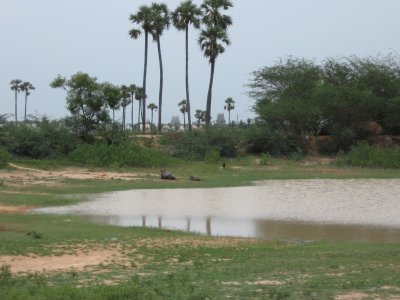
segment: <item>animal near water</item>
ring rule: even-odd
[[[172,175],[172,174],[168,172],[164,169],[159,170],[161,171],[161,179],[168,180],[176,180],[176,177]]]

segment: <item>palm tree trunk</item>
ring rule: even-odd
[[[15,92],[15,124],[17,124],[17,89]]]
[[[153,109],[151,109],[151,135],[153,132]]]
[[[147,72],[147,68],[148,48],[148,31],[146,31],[145,34],[145,52],[144,67],[143,82],[143,86],[142,105],[142,124],[143,128],[142,129],[143,134],[145,134],[146,116],[146,86]]]
[[[115,109],[114,108],[112,109],[113,113],[113,124],[115,121]]]
[[[134,123],[133,118],[133,114],[134,108],[133,110],[134,101],[134,97],[132,93],[131,100],[131,128],[133,132]]]
[[[183,113],[184,123],[184,132],[186,128],[186,122],[185,113]]]
[[[186,103],[187,109],[188,118],[189,128],[189,132],[193,131],[192,130],[191,117],[191,113],[189,91],[189,66],[188,68],[189,63],[188,38],[188,33],[189,27],[187,23],[186,26],[186,46],[185,44],[186,50],[186,95],[187,105]]]
[[[162,119],[161,121],[162,111],[162,106],[163,86],[163,67],[161,51],[160,38],[158,35],[157,42],[158,53],[159,59],[160,77],[159,96],[158,115],[158,133],[161,134],[162,124],[161,125]]]
[[[138,116],[138,129],[140,132],[140,126],[141,112],[141,100],[139,100]]]
[[[122,122],[122,128],[124,131],[125,127],[125,107],[123,107],[123,111]]]
[[[215,66],[215,60],[212,60],[211,63],[211,70],[209,86],[207,99],[206,112],[206,125],[208,126],[210,125],[211,117],[211,110],[212,92],[213,82]]]
[[[228,110],[228,125],[232,124],[231,123],[230,118],[230,110]]]
[[[25,96],[25,104],[24,117],[24,121],[26,121],[27,106],[27,96],[28,96],[26,91]]]

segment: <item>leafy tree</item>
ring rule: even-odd
[[[180,4],[172,14],[172,21],[175,27],[179,30],[185,30],[186,67],[185,78],[186,89],[187,111],[188,115],[189,131],[192,131],[191,116],[190,98],[189,91],[189,53],[188,46],[189,24],[193,25],[194,28],[198,29],[200,28],[202,12],[200,8],[190,0],[187,0],[180,3]]]
[[[27,82],[23,82],[20,87],[20,90],[24,92],[25,92],[25,104],[24,117],[24,121],[26,121],[27,111],[27,99],[29,94],[30,96],[30,91],[35,89],[35,87],[31,84],[33,83]]]
[[[91,138],[91,134],[96,130],[99,125],[109,121],[109,117],[106,108],[106,103],[103,98],[100,85],[95,77],[91,77],[85,73],[79,72],[75,74],[68,80],[60,75],[49,84],[53,88],[62,88],[67,91],[67,95],[66,99],[67,103],[67,108],[70,112],[72,116],[66,119],[67,124],[72,127],[80,138],[87,140]]]
[[[145,133],[146,117],[146,101],[145,97],[146,93],[147,68],[148,50],[148,34],[152,32],[153,28],[153,10],[149,6],[143,5],[139,7],[139,9],[136,14],[130,14],[130,21],[135,24],[139,25],[140,29],[134,29],[130,30],[129,34],[132,39],[137,39],[143,31],[145,35],[145,49],[144,60],[143,83],[143,87],[142,85],[143,90],[141,102],[142,106],[142,121],[143,133]]]
[[[324,122],[319,106],[315,103],[316,99],[314,95],[316,89],[321,83],[321,69],[312,61],[303,59],[289,58],[286,60],[282,60],[274,66],[263,68],[253,73],[253,77],[249,85],[250,89],[249,94],[255,101],[254,109],[262,119],[276,129],[282,130],[291,135],[312,134],[317,134],[320,130]]]
[[[230,111],[234,109],[235,108],[234,103],[235,105],[235,101],[230,97],[226,99],[225,102],[226,106],[225,104],[224,109],[228,111],[228,122],[229,126],[231,124],[230,117]]]
[[[122,129],[125,130],[126,128],[126,108],[131,102],[131,95],[129,87],[125,85],[122,85],[120,89],[121,91],[120,106],[121,104],[123,114],[122,117]]]
[[[159,94],[158,117],[158,128],[159,134],[161,134],[162,124],[162,109],[163,87],[163,66],[161,50],[160,38],[164,31],[169,28],[170,22],[170,16],[168,8],[166,4],[153,3],[151,7],[153,13],[152,28],[151,33],[155,42],[156,40],[157,45],[159,61],[160,75]]]
[[[18,94],[21,90],[21,86],[22,80],[18,79],[15,79],[10,82],[11,87],[10,87],[15,93],[15,123],[16,125],[18,121],[17,116],[17,100]]]
[[[183,115],[184,123],[184,129],[186,129],[186,121],[185,114],[188,113],[188,109],[187,105],[188,101],[185,99],[180,102],[179,102],[178,106],[180,107],[180,111]]]
[[[203,23],[208,27],[201,31],[199,42],[201,49],[211,65],[211,72],[207,98],[206,111],[206,124],[209,125],[211,118],[211,113],[212,91],[215,67],[216,58],[225,51],[224,45],[228,46],[231,44],[226,31],[228,27],[232,24],[232,20],[230,16],[222,14],[220,10],[226,10],[234,6],[230,0],[205,0],[201,6],[204,12],[203,15]]]
[[[206,111],[205,111],[198,109],[197,109],[195,114],[196,120],[197,118],[198,127],[200,127],[201,122],[205,122],[206,120]]]
[[[104,99],[104,100],[107,104],[109,108],[111,108],[113,113],[112,120],[114,124],[115,118],[115,109],[119,109],[121,102],[120,104],[121,94],[121,90],[119,87],[107,82],[102,84],[102,91]]]
[[[153,128],[153,111],[158,109],[157,105],[153,104],[155,103],[151,103],[146,107],[151,110],[151,128]]]

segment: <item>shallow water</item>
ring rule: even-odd
[[[87,202],[72,206],[52,208],[37,209],[38,212],[81,215],[94,222],[124,226],[145,226],[192,231],[212,235],[238,236],[271,239],[310,240],[333,240],[387,242],[400,242],[400,180],[273,180],[258,182],[253,186],[247,187],[201,189],[175,189],[135,190],[98,194],[90,196]]]

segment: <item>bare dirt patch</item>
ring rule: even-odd
[[[9,265],[12,273],[46,273],[58,271],[69,271],[67,270],[81,271],[89,267],[92,267],[100,265],[116,264],[126,264],[127,258],[122,255],[117,249],[97,249],[99,250],[83,251],[79,251],[75,254],[66,254],[58,256],[38,256],[34,255],[22,256],[0,256],[0,265]]]
[[[11,214],[24,213],[29,209],[33,207],[25,206],[4,206],[0,205],[0,214]]]
[[[57,186],[62,186],[62,180],[65,179],[90,180],[123,180],[130,181],[148,178],[149,176],[156,177],[160,176],[157,174],[132,173],[126,172],[108,172],[90,171],[86,169],[78,168],[68,168],[63,170],[51,171],[40,170],[40,169],[29,168],[9,163],[10,167],[16,169],[11,171],[0,170],[0,179],[3,183],[3,186],[16,187],[25,186],[44,185],[48,187]]]

